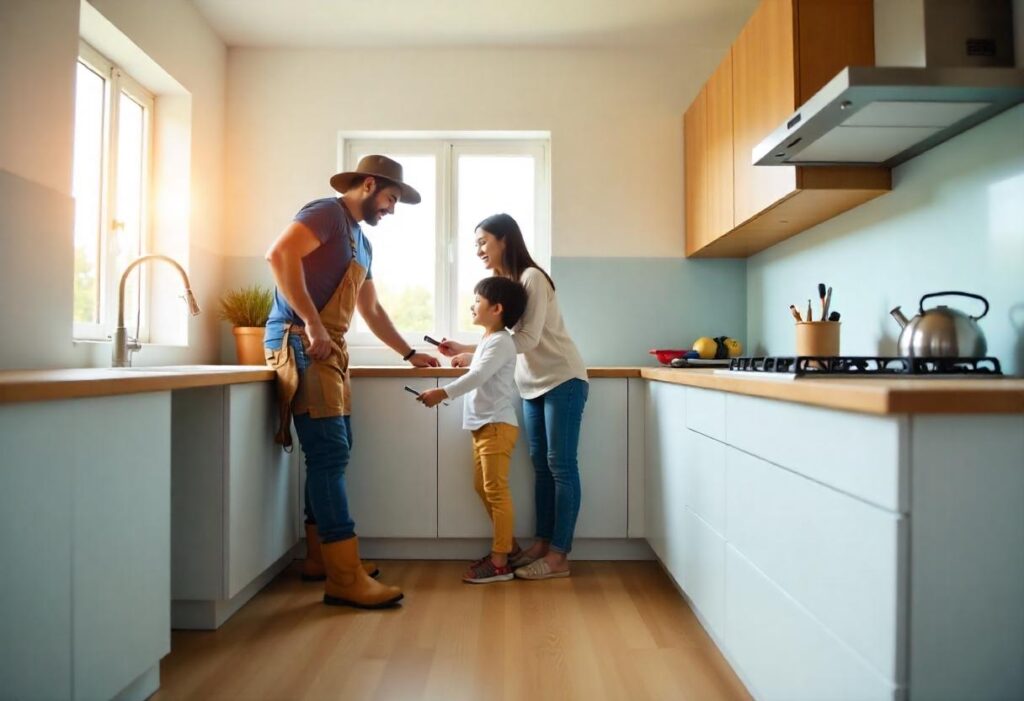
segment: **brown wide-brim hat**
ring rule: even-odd
[[[338,192],[344,194],[350,187],[354,179],[361,176],[371,176],[389,181],[401,189],[400,201],[409,204],[419,204],[422,198],[416,189],[403,182],[403,169],[401,164],[383,155],[369,155],[362,158],[354,171],[338,173],[330,179],[330,185]]]

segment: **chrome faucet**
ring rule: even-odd
[[[136,338],[129,342],[124,321],[124,301],[126,280],[130,272],[140,264],[149,260],[162,260],[172,265],[182,277],[185,288],[184,298],[192,316],[198,315],[200,310],[190,286],[190,281],[184,269],[174,260],[170,257],[158,254],[151,254],[142,256],[134,260],[127,266],[120,279],[118,298],[118,324],[113,336],[112,361],[112,367],[126,367],[131,365],[130,353],[141,349],[141,345]]]

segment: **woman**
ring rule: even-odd
[[[496,214],[483,220],[475,229],[477,255],[493,274],[522,282],[528,294],[526,310],[512,337],[520,357],[515,374],[516,383],[523,400],[524,426],[535,471],[536,541],[513,560],[516,576],[525,579],[544,579],[570,576],[568,559],[581,500],[581,492],[577,456],[582,415],[589,388],[585,366],[576,346],[567,333],[559,308],[552,279],[530,256],[518,224],[509,214]],[[470,363],[473,346],[445,340],[440,345],[441,354],[452,357],[453,367],[466,366]]]

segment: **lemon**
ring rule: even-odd
[[[707,337],[701,337],[696,340],[691,348],[699,353],[701,359],[712,359],[716,356],[717,344],[714,339]]]
[[[728,357],[732,358],[742,356],[742,345],[740,341],[732,338],[725,338],[724,344],[728,352]]]

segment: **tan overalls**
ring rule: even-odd
[[[351,414],[351,400],[349,374],[349,359],[344,335],[350,327],[359,291],[366,277],[366,270],[358,260],[355,236],[350,231],[350,242],[352,257],[345,275],[329,300],[318,314],[332,341],[332,353],[323,361],[310,358],[311,364],[300,377],[296,359],[289,342],[289,335],[294,332],[301,334],[303,347],[308,350],[309,340],[302,326],[292,324],[287,327],[279,350],[264,349],[267,363],[276,373],[280,420],[274,441],[288,449],[292,444],[290,425],[292,414],[309,413],[312,418],[343,416]]]

